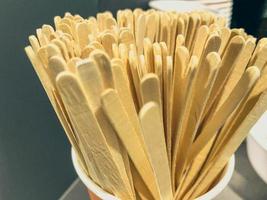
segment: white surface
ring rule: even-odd
[[[151,1],[149,2],[149,6],[155,9],[165,11],[171,11],[184,12],[188,12],[196,10],[216,12],[217,11],[212,10],[200,2],[190,1],[180,1],[162,0],[160,1]]]
[[[93,192],[95,195],[104,200],[119,200],[116,197],[106,192],[98,186],[91,180],[89,178],[83,171],[80,167],[75,153],[73,149],[72,150],[72,159],[75,170],[81,180],[86,186],[89,190]],[[207,193],[196,199],[199,200],[209,200],[213,199],[221,193],[223,189],[225,189],[231,178],[233,174],[234,170],[235,161],[234,156],[232,156],[228,164],[227,169],[223,178]]]
[[[266,184],[267,182],[267,113],[266,111],[263,115],[253,127],[250,132],[250,134],[248,138],[247,139],[247,151],[249,159],[251,163],[251,164],[257,173],[263,180]]]
[[[256,141],[259,145],[267,151],[267,113],[266,111],[253,127],[250,132],[250,136],[252,136]],[[267,172],[267,167],[266,170]]]

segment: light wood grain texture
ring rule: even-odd
[[[151,101],[152,101],[156,102],[159,106],[161,114],[162,114],[162,100],[160,88],[160,83],[159,79],[157,75],[152,73],[148,73],[142,78],[140,88],[141,96],[143,105]]]
[[[195,157],[204,147],[212,137],[218,130],[226,120],[233,110],[237,107],[240,102],[250,91],[258,79],[260,75],[260,74],[259,70],[255,67],[251,67],[253,68],[248,68],[233,90],[230,94],[229,96],[218,110],[214,114],[210,120],[205,124],[200,134],[194,143],[190,152],[189,159],[189,161],[192,161]]]
[[[181,116],[183,116],[179,119],[178,126],[176,136],[173,148],[174,148],[173,152],[172,163],[172,183],[175,188],[180,181],[181,176],[185,166],[184,166],[188,149],[187,150],[187,145],[189,145],[189,141],[191,140],[190,135],[187,135],[186,129],[188,124],[188,121],[190,117],[190,111],[192,106],[193,100],[194,95],[196,87],[196,78],[198,74],[199,71],[197,67],[198,63],[198,58],[194,56],[192,56],[188,66],[189,70],[188,74],[185,81],[185,88],[184,88],[187,92],[186,91],[185,97],[186,101],[184,103],[181,108]],[[186,138],[189,137],[188,139]]]
[[[226,50],[225,54],[222,58],[222,62],[217,78],[215,82],[206,107],[205,112],[206,113],[208,112],[213,104],[217,99],[224,85],[233,69],[235,63],[237,59],[240,54],[245,42],[243,38],[240,36],[235,36],[230,42],[229,46]]]
[[[148,151],[148,156],[150,160],[153,170],[155,174],[157,183],[160,193],[160,199],[165,199],[167,200],[172,198],[171,178],[170,173],[170,169],[168,164],[168,160],[166,148],[166,144],[165,140],[163,123],[160,108],[158,104],[154,102],[149,102],[144,104],[139,113],[139,117],[143,131],[143,135],[146,147]]]
[[[152,169],[151,164],[147,156],[147,152],[143,147],[142,143],[136,133],[134,128],[130,122],[129,118],[125,109],[122,104],[116,91],[112,89],[107,89],[102,95],[102,104],[104,108],[105,112],[125,147],[126,148],[131,159],[142,178],[152,194],[154,198],[159,198],[159,193],[158,188],[156,182],[155,176]]]
[[[192,195],[191,194],[191,198],[193,198],[206,191],[209,186],[214,179],[223,168],[226,164],[230,157],[236,150],[245,138],[248,133],[248,132],[264,112],[266,111],[267,107],[267,97],[266,92],[264,92],[256,104],[253,108],[244,119],[234,132],[234,134],[230,141],[227,144],[217,156],[209,167],[206,167],[205,171],[202,173],[195,185],[197,184],[197,187],[192,187],[190,191],[194,191]]]
[[[112,192],[116,195],[121,198],[125,198],[134,199],[134,198],[131,192],[131,187],[128,181],[124,179],[121,175],[120,170],[116,164],[112,156],[109,148],[107,144],[104,136],[92,111],[89,106],[87,99],[82,89],[77,80],[71,73],[67,72],[62,72],[57,78],[56,83],[64,103],[67,108],[67,110],[71,116],[71,120],[77,133],[81,138],[85,145],[87,154],[92,154],[92,160],[91,160],[94,164],[95,169],[102,172],[97,174],[101,177],[102,187],[108,191]]]

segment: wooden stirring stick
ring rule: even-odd
[[[173,98],[172,103],[173,101],[172,108],[172,125],[171,129],[173,133],[177,133],[178,124],[180,116],[179,114],[181,111],[181,107],[183,99],[183,95],[182,93],[184,89],[184,83],[183,83],[185,75],[185,72],[188,65],[189,59],[189,53],[187,49],[183,46],[176,48],[174,64],[173,85]],[[176,139],[174,134],[173,141],[173,146]]]
[[[249,131],[259,118],[265,111],[267,108],[267,96],[266,92],[264,92],[259,99],[257,103],[250,112],[245,118],[234,132],[233,136],[226,146],[223,149],[216,157],[213,162],[209,163],[211,164],[205,168],[198,180],[195,184],[191,189],[192,194],[191,192],[190,198],[193,198],[204,192],[210,185],[223,168],[229,159],[231,155],[235,152],[238,147],[242,142],[245,138]]]
[[[211,118],[205,125],[202,130],[200,134],[194,143],[190,152],[189,158],[188,158],[190,162],[194,159],[197,154],[201,151],[212,137],[222,125],[230,114],[236,107],[240,102],[250,91],[258,79],[260,75],[260,74],[259,70],[255,67],[251,68],[248,68],[233,90],[230,94],[229,96],[222,105],[214,114]]]
[[[159,106],[161,115],[162,113],[162,99],[160,89],[160,84],[158,76],[152,73],[145,74],[141,81],[140,88],[141,96],[143,105],[151,101],[152,101],[156,102]]]
[[[128,158],[126,152],[121,145],[112,127],[109,123],[107,118],[106,118],[100,102],[100,94],[104,91],[104,87],[102,79],[99,71],[96,64],[93,60],[85,60],[77,63],[77,73],[81,82],[88,100],[90,106],[96,118],[101,129],[102,133],[105,137],[111,153],[117,165],[120,170],[121,176],[124,176],[124,179],[129,179],[128,181],[132,184],[131,182],[132,180]],[[132,193],[134,193],[133,188],[132,189]]]
[[[207,106],[205,110],[205,113],[207,113],[213,104],[220,93],[223,87],[229,76],[229,75],[233,69],[235,63],[243,47],[245,42],[243,38],[240,36],[236,36],[231,40],[229,45],[227,49],[226,50],[224,57],[222,58],[222,62],[220,70],[219,70],[217,78],[215,82],[211,93],[208,101]]]
[[[247,40],[244,45],[244,46],[241,51],[239,56],[234,64],[233,69],[229,76],[228,80],[227,80],[223,89],[220,95],[220,99],[218,105],[219,107],[223,101],[229,96],[229,94],[236,84],[241,77],[245,70],[248,64],[250,58],[252,54],[255,47],[255,42],[250,41],[252,40]]]
[[[176,134],[176,140],[173,147],[174,148],[172,162],[172,184],[176,187],[180,180],[183,171],[185,167],[184,165],[186,160],[187,151],[188,151],[187,147],[190,143],[191,139],[189,135],[187,136],[186,134],[186,130],[189,118],[191,108],[192,108],[193,99],[196,87],[196,78],[198,74],[199,68],[197,68],[198,62],[198,58],[194,56],[192,56],[188,66],[189,69],[186,79],[184,83],[186,92],[184,105],[182,105],[181,113],[181,117],[178,123],[178,128]],[[189,139],[185,138],[189,137]]]
[[[138,55],[143,54],[143,42],[145,35],[145,31],[146,15],[144,14],[140,14],[138,18],[137,19],[136,24],[135,35],[137,50]]]
[[[87,153],[92,152],[92,161],[97,170],[101,171],[102,176],[102,180],[100,180],[103,184],[104,189],[113,193],[120,198],[134,199],[129,182],[122,177],[120,171],[115,162],[107,145],[105,138],[91,109],[88,104],[88,102],[77,79],[71,73],[67,72],[62,72],[57,78],[56,82],[61,96],[66,107],[71,117],[71,120],[77,133],[81,136],[87,145]]]
[[[102,104],[104,108],[105,112],[117,133],[128,152],[129,155],[136,168],[150,191],[154,198],[159,199],[160,197],[158,189],[156,182],[155,176],[152,169],[151,164],[147,156],[147,152],[143,147],[142,143],[136,133],[134,128],[131,123],[126,111],[121,102],[117,93],[114,89],[107,89],[102,95]],[[142,165],[139,164],[142,163]]]
[[[164,135],[164,131],[162,118],[160,108],[158,104],[154,102],[148,102],[142,107],[139,113],[139,117],[142,127],[145,144],[148,151],[148,155],[151,162],[152,167],[155,174],[157,183],[160,193],[160,198],[164,200],[164,199],[168,200],[172,198],[172,189],[171,184],[170,169],[168,164],[168,160]]]

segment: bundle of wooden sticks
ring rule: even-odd
[[[68,13],[62,18],[58,16],[54,17],[55,29],[49,25],[44,25],[36,30],[36,34],[29,37],[30,46],[25,48],[27,54],[76,153],[83,169],[91,179],[105,190],[123,200],[136,199],[161,200],[182,199],[193,199],[208,191],[221,176],[229,159],[245,138],[249,130],[267,107],[267,95],[265,91],[267,87],[267,39],[263,38],[256,43],[256,39],[245,33],[243,29],[230,29],[225,26],[225,20],[210,13],[204,12],[178,13],[136,9],[132,11],[127,9],[118,11],[116,20],[109,11],[87,19]]]

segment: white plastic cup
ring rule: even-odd
[[[75,170],[79,177],[86,187],[87,187],[90,198],[90,200],[119,200],[118,198],[111,194],[105,191],[92,181],[86,174],[80,166],[76,155],[74,150],[72,148],[72,159]],[[234,154],[230,159],[227,165],[224,170],[223,176],[217,184],[210,190],[206,193],[196,199],[197,200],[211,200],[213,199],[221,193],[223,189],[227,186],[233,174],[235,163],[235,161]]]
[[[261,179],[266,183],[267,183],[267,132],[266,134],[267,126],[267,111],[266,111],[257,122],[250,131],[250,133],[248,137],[247,138],[247,152],[249,160],[252,166]]]

